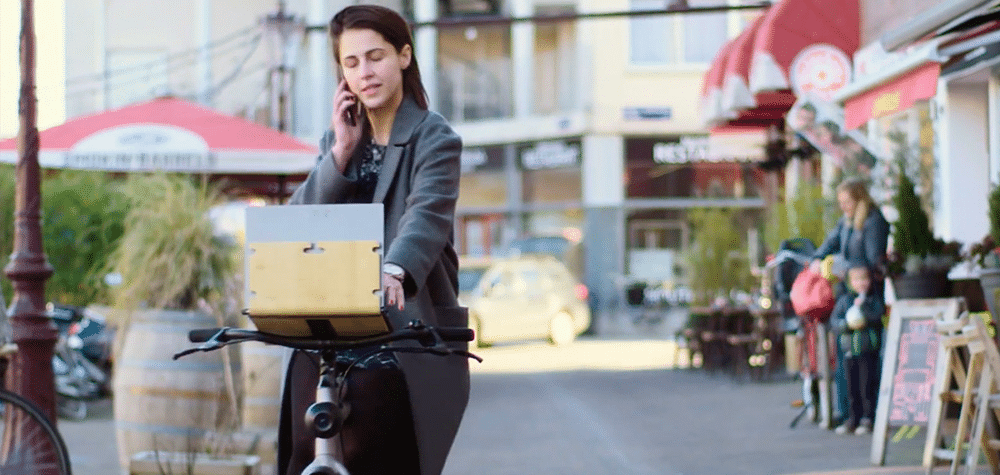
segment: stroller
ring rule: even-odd
[[[829,417],[821,417],[822,414],[830,414],[831,367],[835,362],[835,355],[830,354],[825,325],[811,318],[796,315],[791,302],[791,291],[793,283],[801,271],[809,265],[816,248],[815,244],[809,239],[800,237],[784,240],[773,259],[765,266],[771,274],[771,291],[785,324],[784,328],[786,333],[794,333],[798,343],[797,348],[786,348],[786,351],[796,351],[800,369],[799,374],[802,379],[802,410],[792,421],[790,425],[793,429],[805,414],[809,413],[812,421],[830,424]]]

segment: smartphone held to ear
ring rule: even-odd
[[[344,115],[344,119],[347,124],[352,127],[356,127],[357,125],[356,111],[357,105],[352,105],[345,110]]]
[[[350,91],[350,89],[345,80],[341,78],[339,81],[339,87],[344,89],[346,92],[350,93],[354,101],[354,103],[344,111],[344,119],[345,123],[352,127],[356,127],[357,125],[360,106],[358,97]]]

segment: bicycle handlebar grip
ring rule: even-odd
[[[193,343],[200,343],[208,341],[212,337],[218,333],[222,328],[207,328],[205,329],[194,329],[189,332],[189,340]]]
[[[468,342],[474,340],[474,331],[468,328],[454,327],[440,327],[436,329],[442,340],[449,341],[461,341]]]

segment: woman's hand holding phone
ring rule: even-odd
[[[359,113],[359,105],[357,96],[351,92],[345,80],[340,80],[333,101],[333,115],[331,124],[335,137],[335,141],[332,151],[338,169],[342,174],[361,137],[361,131]]]

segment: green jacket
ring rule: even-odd
[[[841,294],[831,315],[831,326],[837,335],[842,349],[846,357],[856,356],[865,353],[881,351],[883,334],[883,317],[886,311],[883,299],[867,294],[861,305],[861,312],[865,320],[865,326],[859,330],[854,330],[847,326],[846,313],[853,305],[859,294],[851,289]]]

